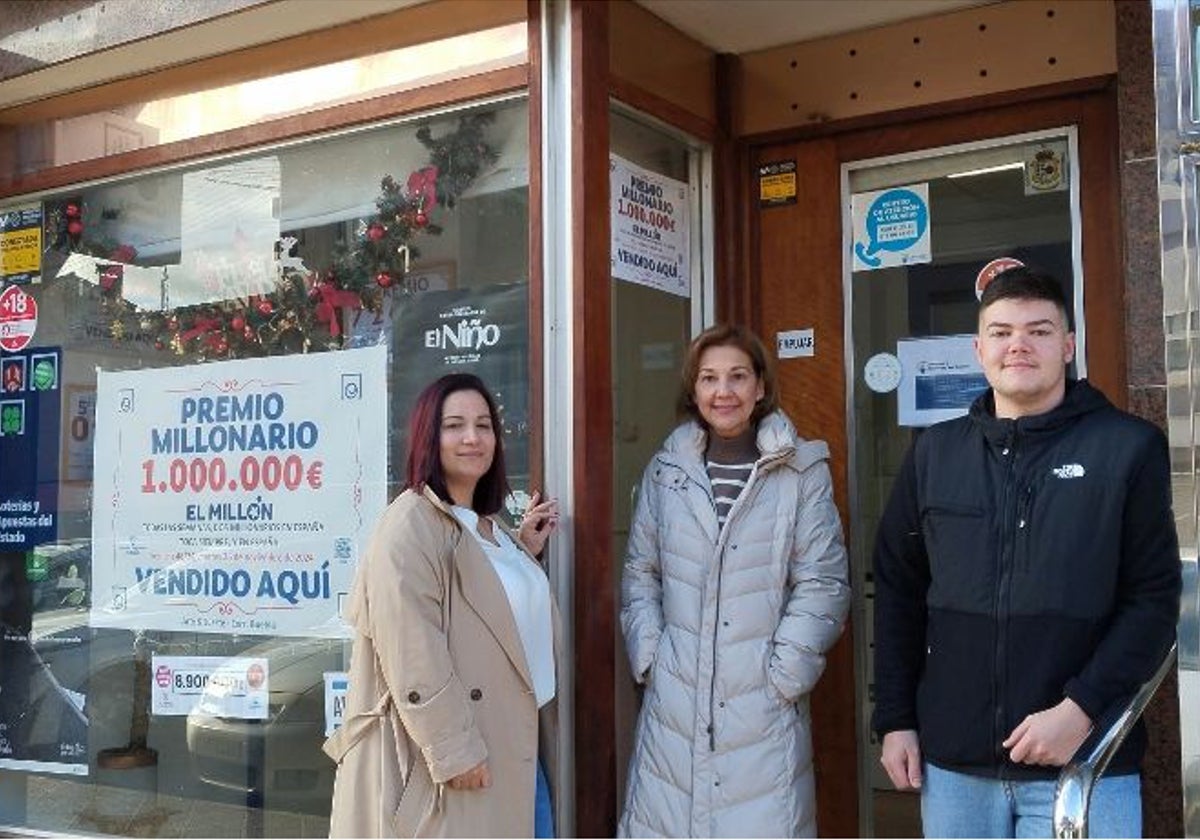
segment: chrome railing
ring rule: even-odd
[[[1056,788],[1053,817],[1054,836],[1058,838],[1086,838],[1088,834],[1088,811],[1093,787],[1103,774],[1113,756],[1122,745],[1176,660],[1176,645],[1174,643],[1154,674],[1105,728],[1097,726],[1072,759],[1061,771]]]

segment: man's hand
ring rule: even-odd
[[[881,762],[894,786],[899,790],[916,790],[921,788],[922,780],[920,749],[916,730],[899,730],[885,734],[882,746]]]
[[[449,780],[448,784],[452,789],[465,790],[487,788],[491,786],[490,772],[486,760],[475,767]]]
[[[1066,698],[1056,706],[1027,716],[1013,731],[1003,743],[1012,762],[1061,767],[1069,761],[1086,738],[1093,724],[1085,712],[1070,698]]]

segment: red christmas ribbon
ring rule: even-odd
[[[437,166],[429,166],[412,173],[409,177],[407,183],[407,191],[411,200],[419,200],[421,210],[426,211],[431,210],[436,202],[436,186],[438,174]]]
[[[214,318],[198,318],[193,324],[192,328],[181,334],[181,341],[186,342],[212,331],[220,329],[222,325],[222,320]]]
[[[358,294],[351,291],[339,289],[330,282],[323,281],[317,284],[314,289],[320,299],[315,308],[315,314],[318,320],[327,324],[331,336],[338,337],[342,332],[337,312],[338,308],[360,309],[362,305]]]

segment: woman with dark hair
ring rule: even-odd
[[[384,512],[361,561],[347,608],[347,619],[356,629],[345,723],[324,747],[338,764],[331,811],[331,836],[454,836],[553,837],[549,789],[538,746],[554,733],[551,715],[555,693],[556,616],[546,575],[535,559],[558,523],[557,505],[534,494],[517,533],[509,532],[495,517],[508,491],[496,403],[482,382],[471,374],[452,374],[436,380],[421,393],[411,415],[405,490]]]
[[[826,443],[801,439],[778,406],[776,379],[763,345],[754,334],[739,326],[716,326],[694,339],[683,372],[678,408],[688,418],[670,436],[645,470],[630,534],[623,573],[621,621],[634,678],[645,686],[619,833],[624,836],[729,837],[802,837],[816,834],[809,695],[825,666],[824,654],[840,636],[849,604],[848,569],[839,516],[834,504]]]

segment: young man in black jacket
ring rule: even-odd
[[[879,526],[875,551],[875,729],[883,739],[882,763],[897,789],[921,789],[925,836],[1050,836],[1055,779],[1105,710],[1129,697],[1153,673],[1174,638],[1180,591],[1180,563],[1170,495],[1170,469],[1166,439],[1159,428],[1119,410],[1085,381],[1066,378],[1076,348],[1061,287],[1054,278],[1022,267],[998,274],[983,292],[975,347],[991,388],[972,404],[968,416],[933,426],[918,437],[908,453]],[[1140,836],[1140,764],[1146,736],[1139,724],[1093,792],[1089,821],[1092,836]]]

